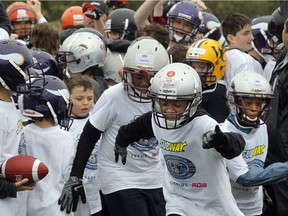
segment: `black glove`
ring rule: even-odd
[[[69,214],[71,212],[71,208],[74,213],[76,211],[79,198],[80,195],[82,202],[82,203],[86,203],[86,198],[84,188],[81,179],[75,176],[70,176],[68,180],[65,184],[60,197],[58,201],[58,204],[61,205],[60,208],[61,211],[65,210],[66,207],[66,212]]]
[[[119,155],[121,156],[122,160],[122,164],[124,165],[126,164],[127,152],[127,147],[123,147],[119,146],[116,142],[115,144],[115,149],[114,147],[115,157],[115,163],[117,163],[119,159]]]
[[[220,125],[216,125],[215,127],[215,131],[210,131],[204,134],[202,138],[203,143],[202,146],[205,149],[216,148],[220,147],[224,144],[225,140],[225,139],[224,135],[219,126]]]
[[[82,11],[84,15],[91,19],[98,20],[100,19],[100,14],[96,7],[97,6],[95,6],[90,3],[84,3],[82,6]]]

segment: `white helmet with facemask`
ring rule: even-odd
[[[235,116],[237,121],[241,126],[250,127],[257,127],[258,125],[264,123],[260,119],[261,116],[271,108],[271,101],[273,97],[273,94],[271,86],[264,76],[258,73],[250,71],[245,71],[235,75],[231,81],[227,92],[228,104],[230,109],[230,113]],[[254,118],[249,117],[245,113],[248,109],[243,106],[243,98],[258,99],[262,99],[262,105],[260,110],[258,110],[258,115]]]
[[[130,99],[134,101],[141,102],[152,102],[148,96],[148,89],[149,85],[146,87],[135,86],[132,79],[132,76],[140,78],[144,75],[148,80],[152,77],[163,67],[169,63],[169,57],[167,52],[163,45],[156,40],[150,37],[141,37],[132,42],[128,49],[124,59],[123,77],[125,88]]]
[[[169,129],[175,129],[184,126],[195,113],[197,108],[201,101],[202,97],[202,92],[201,81],[199,76],[197,72],[190,66],[186,64],[182,63],[172,63],[162,68],[154,77],[151,82],[151,85],[149,89],[152,101],[152,106],[154,119],[157,125],[162,128]],[[186,108],[183,112],[175,113],[165,113],[161,111],[160,106],[160,100],[173,101],[187,101],[188,103]],[[174,115],[173,120],[171,120],[171,115]]]

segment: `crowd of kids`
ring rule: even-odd
[[[6,7],[0,2],[0,164],[18,154],[29,155],[39,159],[47,165],[49,172],[45,178],[36,183],[28,183],[27,177],[11,183],[0,172],[0,215],[15,216],[136,216],[192,216],[196,215],[223,216],[288,216],[288,151],[287,72],[288,66],[288,1],[281,1],[271,15],[263,14],[256,17],[249,17],[242,13],[230,12],[221,22],[209,7],[201,0],[145,0],[136,11],[128,8],[128,0],[97,0],[74,5],[63,11],[61,18],[61,32],[43,16],[41,2],[37,0],[28,0],[24,2],[13,2]]]

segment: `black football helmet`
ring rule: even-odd
[[[132,10],[127,8],[120,8],[111,12],[108,16],[103,29],[106,32],[111,32],[111,31],[120,33],[121,34],[121,38],[119,39],[124,39],[129,40],[131,41],[135,39],[135,32],[137,29],[137,27],[134,21],[134,17],[135,11]]]
[[[278,39],[278,44],[282,43],[282,32],[284,28],[284,25],[285,21],[280,8],[279,6],[271,15],[271,18],[268,24],[268,32],[274,36]]]

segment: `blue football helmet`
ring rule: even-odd
[[[14,92],[20,93],[24,93],[28,90],[26,82],[29,80],[30,75],[34,73],[32,68],[35,64],[34,58],[28,48],[22,43],[16,41],[6,40],[0,40],[0,48],[1,46],[0,53],[0,82],[3,87]]]

